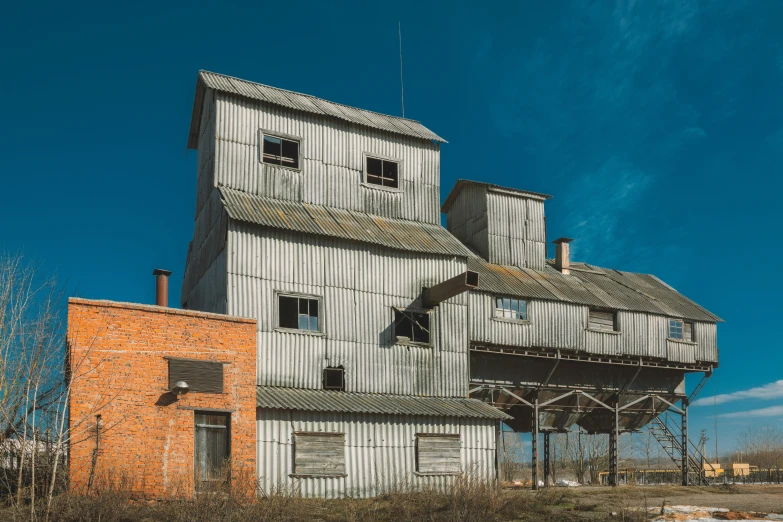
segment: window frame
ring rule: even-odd
[[[260,163],[297,172],[302,172],[303,168],[303,160],[302,153],[304,141],[303,137],[291,135],[266,129],[260,128],[258,134],[258,159]],[[281,164],[277,164],[270,162],[265,162],[263,149],[264,139],[265,135],[283,140],[298,142],[298,157],[297,159],[298,167],[294,167]]]
[[[289,292],[281,290],[275,290],[274,295],[274,331],[289,333],[295,333],[304,335],[325,336],[325,315],[323,305],[323,300],[322,296],[293,292]],[[318,330],[309,330],[285,327],[280,326],[280,297],[288,297],[302,299],[316,300],[318,303]]]
[[[531,300],[526,298],[510,296],[511,295],[496,294],[491,295],[492,301],[492,312],[490,318],[497,321],[514,323],[519,324],[530,324],[530,313],[529,308]],[[509,299],[510,301],[525,302],[525,319],[501,317],[496,315],[498,310],[505,310],[505,308],[501,309],[497,308],[497,299]]]
[[[587,326],[586,330],[592,332],[614,335],[618,335],[621,333],[618,312],[617,310],[595,307],[588,307],[587,314]],[[611,330],[595,328],[590,328],[590,316],[591,312],[604,313],[608,313],[612,314],[613,320],[613,329]]]
[[[696,328],[695,321],[687,320],[683,318],[667,317],[667,340],[677,342],[691,344],[697,344],[696,337]],[[681,337],[672,337],[672,322],[680,322]],[[690,325],[690,339],[685,339],[686,325]]]
[[[368,188],[383,190],[391,192],[400,193],[404,191],[401,187],[402,183],[403,161],[399,158],[391,157],[372,153],[364,152],[362,155],[362,179],[361,186]],[[397,163],[397,187],[393,187],[376,184],[368,181],[367,162],[368,158],[389,162]]]
[[[416,433],[415,448],[415,474],[421,476],[454,476],[463,474],[462,463],[462,438],[460,433]],[[458,460],[459,464],[459,470],[455,471],[421,471],[420,441],[423,439],[431,439],[433,438],[456,439],[457,443]]]
[[[433,338],[434,310],[420,309],[417,308],[413,309],[395,306],[391,306],[392,336],[392,344],[429,347],[433,347],[434,343]],[[399,340],[396,331],[396,311],[403,314],[410,313],[427,315],[429,319],[428,336],[429,339],[427,343],[413,340],[403,341]]]
[[[226,432],[226,459],[229,470],[233,462],[232,453],[232,414],[230,411],[218,410],[211,410],[195,409],[193,412],[193,425],[194,429],[193,436],[193,456],[194,488],[197,492],[205,487],[203,483],[216,481],[219,479],[213,479],[201,480],[198,474],[199,470],[198,465],[198,453],[197,440],[199,425],[197,421],[197,416],[201,415],[210,416],[220,416],[226,418],[226,426],[210,425],[203,425],[202,428],[225,428]],[[226,479],[230,481],[230,473]]]
[[[328,366],[323,369],[322,376],[322,389],[328,391],[346,391],[345,368],[342,366],[330,367],[332,366]],[[338,388],[327,386],[327,373],[336,371],[339,370],[341,377],[341,386]]]

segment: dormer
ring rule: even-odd
[[[197,201],[197,215],[216,186],[220,185],[268,198],[320,205],[387,217],[440,224],[439,189],[440,145],[444,140],[416,121],[362,110],[310,96],[200,70],[198,78],[187,148],[199,150],[199,175]]]
[[[552,196],[544,194],[507,188],[485,183],[463,180],[459,180],[442,206],[442,211],[447,216],[447,229],[461,241],[491,263],[543,270],[546,256],[546,225],[544,213],[544,202]]]

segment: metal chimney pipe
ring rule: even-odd
[[[154,269],[152,275],[156,275],[156,306],[168,307],[168,278],[172,272],[167,270],[159,269]]]
[[[570,274],[570,252],[569,243],[574,239],[562,237],[552,242],[556,245],[555,268],[564,274]]]

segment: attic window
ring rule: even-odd
[[[262,162],[297,169],[299,168],[299,141],[280,137],[267,134],[263,134],[263,141]]]
[[[278,327],[283,328],[319,332],[319,298],[291,296],[280,295],[278,312],[279,318]]]
[[[599,310],[590,308],[589,310],[588,323],[588,330],[607,331],[617,331],[616,313],[612,311]]]
[[[693,342],[693,322],[687,322],[677,319],[669,319],[669,338],[673,339]]]
[[[345,389],[344,374],[344,368],[340,366],[341,367],[328,367],[323,370],[323,389],[327,390],[344,391]]]
[[[524,300],[502,297],[496,297],[495,302],[494,317],[498,318],[525,321],[528,319],[527,312],[527,302]]]
[[[409,342],[430,345],[430,316],[426,313],[411,312],[407,310],[394,309],[394,334],[398,342]]]
[[[366,156],[366,183],[392,188],[399,188],[398,171],[398,162],[382,159]]]

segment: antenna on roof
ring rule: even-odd
[[[403,72],[402,58],[401,35],[401,22],[398,21],[398,35],[399,41],[400,63],[400,73],[401,93],[402,113],[402,117],[405,118],[404,109],[404,95]]]

